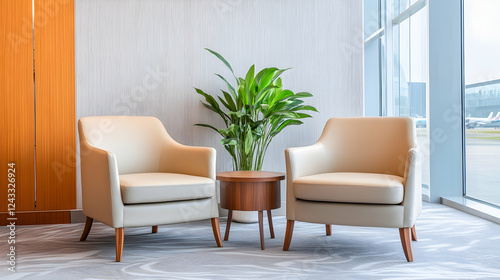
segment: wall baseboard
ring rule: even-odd
[[[49,224],[62,224],[71,223],[71,210],[56,210],[52,211],[34,211],[16,212],[14,216],[10,216],[8,212],[0,212],[0,226],[4,226],[10,224],[10,222],[15,222],[16,225],[26,225]],[[17,220],[7,220],[11,218],[15,218]]]

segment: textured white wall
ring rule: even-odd
[[[173,138],[184,144],[216,147],[218,153],[217,171],[231,170],[232,165],[215,132],[192,125],[199,122],[206,122],[218,125],[222,123],[214,114],[203,108],[193,86],[211,93],[218,92],[224,86],[213,73],[229,74],[224,65],[203,48],[210,48],[219,52],[231,63],[237,75],[243,76],[254,62],[258,69],[271,66],[281,68],[294,67],[283,75],[284,85],[294,91],[309,91],[315,96],[307,101],[318,108],[319,112],[301,126],[289,128],[277,136],[269,148],[263,170],[285,172],[284,149],[288,147],[310,145],[317,140],[327,119],[336,116],[362,116],[362,47],[362,0],[128,0],[76,0],[75,10],[76,46],[76,118],[97,115],[151,115],[159,118]],[[81,207],[80,182],[78,170],[78,207]]]

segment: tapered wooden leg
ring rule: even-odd
[[[263,221],[263,212],[261,209],[259,212],[258,210],[258,214],[259,228],[260,234],[261,250],[265,250],[264,239]]]
[[[326,234],[327,236],[331,236],[331,225],[327,224],[326,225]]]
[[[152,233],[157,233],[158,231],[158,226],[152,226]]]
[[[284,242],[283,251],[288,251],[289,249],[292,237],[294,225],[295,220],[287,220],[287,224],[285,238]]]
[[[87,238],[91,229],[93,222],[93,218],[87,217],[86,216],[86,221],[84,229],[82,235],[80,239],[80,241],[85,241]]]
[[[411,231],[412,241],[417,241],[417,238],[415,226],[414,224],[413,227],[412,226]]]
[[[271,238],[275,238],[274,232],[272,219],[272,215],[271,210],[267,210],[267,214],[269,226]]]
[[[211,218],[211,222],[214,235],[216,242],[218,247],[223,247],[220,230],[219,222],[219,218]]]
[[[226,228],[225,232],[224,241],[228,241],[228,240],[230,229],[232,218],[232,216],[233,210],[228,210],[228,215],[227,219]]]
[[[401,228],[399,229],[400,237],[404,253],[408,262],[413,262],[412,246],[411,241],[411,229],[409,228]]]
[[[115,228],[115,233],[116,251],[116,262],[121,262],[122,252],[123,254],[124,235],[124,228]]]

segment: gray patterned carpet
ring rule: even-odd
[[[201,222],[161,226],[158,234],[150,234],[150,228],[131,228],[125,230],[125,245],[122,262],[115,263],[114,230],[100,223],[95,223],[87,241],[78,242],[84,224],[33,226],[23,226],[17,228],[17,273],[6,271],[6,262],[2,260],[0,279],[223,279],[500,279],[500,225],[461,212],[441,205],[424,204],[424,210],[416,225],[419,241],[413,243],[414,263],[407,263],[402,250],[397,229],[333,226],[333,236],[325,236],[325,230],[323,225],[296,222],[290,251],[282,252],[285,227],[285,217],[274,218],[276,239],[270,239],[266,230],[266,251],[260,250],[257,224],[243,224],[233,223],[229,240],[222,249],[216,247],[209,220]],[[0,234],[0,254],[6,260],[8,230],[2,228]],[[221,232],[225,227],[225,220],[221,220]]]

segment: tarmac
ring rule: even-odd
[[[466,129],[466,196],[500,206],[500,129],[489,128]],[[422,184],[430,186],[430,170],[428,153],[422,152]],[[425,127],[418,129],[418,137],[417,141],[421,150],[429,151],[428,142],[425,132]]]

